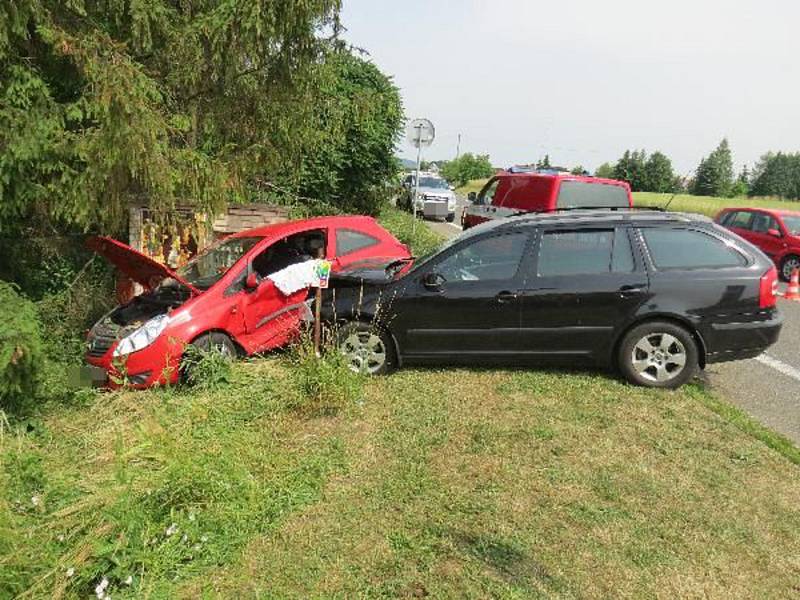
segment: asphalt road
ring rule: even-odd
[[[779,308],[784,314],[785,322],[780,341],[757,359],[708,366],[706,376],[713,389],[760,422],[800,444],[800,302],[791,302],[780,299]],[[460,221],[461,212],[466,203],[466,199],[460,198],[456,212],[456,223],[450,224],[445,222],[427,221],[428,226],[448,238],[454,237],[461,232]]]

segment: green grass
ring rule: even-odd
[[[378,218],[379,222],[389,231],[402,242],[410,247],[414,255],[418,257],[425,255],[439,247],[444,241],[444,237],[435,232],[419,219],[415,224],[413,215],[391,206],[385,206]]]
[[[456,193],[460,196],[466,197],[468,193],[473,192],[477,193],[481,190],[488,180],[488,179],[482,179],[472,180],[465,185],[461,186],[456,189]]]
[[[669,205],[669,211],[697,213],[712,217],[724,208],[735,207],[768,208],[800,211],[800,202],[782,200],[775,198],[749,198],[745,197],[727,198],[695,196],[686,194],[677,194]],[[634,192],[634,205],[664,207],[670,200],[673,194],[662,194],[646,192]]]
[[[633,388],[603,374],[516,370],[408,370],[368,381],[335,412],[298,411],[292,399],[297,389],[291,359],[267,358],[235,364],[227,387],[88,394],[69,405],[44,406],[40,415],[0,427],[0,597],[75,598],[91,596],[98,581],[107,576],[112,598],[222,597],[337,598],[726,597],[789,597],[797,591],[800,568],[800,481],[796,448],[696,385],[674,393]]]

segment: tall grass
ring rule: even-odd
[[[672,195],[647,192],[637,192],[633,193],[634,205],[644,206],[663,207],[669,202],[669,211],[697,213],[714,218],[723,208],[744,207],[779,209],[800,211],[800,202],[784,200],[773,198],[750,198],[746,197],[728,198],[696,196],[685,194]]]

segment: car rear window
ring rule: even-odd
[[[626,207],[630,205],[627,191],[624,187],[617,185],[566,180],[561,183],[557,200],[557,208],[569,208]]]
[[[695,230],[667,228],[661,229],[647,228],[641,230],[654,264],[658,269],[679,269],[724,268],[742,266],[747,264],[745,257],[739,252],[719,239],[709,234]]]
[[[540,276],[566,276],[584,274],[596,274],[630,272],[634,270],[634,264],[629,237],[624,230],[606,230],[554,231],[544,233],[540,245],[538,264],[538,272]]]

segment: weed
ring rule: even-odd
[[[182,360],[182,371],[188,384],[205,389],[217,389],[221,386],[230,383],[232,371],[232,359],[215,348],[205,349],[189,344],[184,349]]]
[[[328,343],[319,357],[315,351],[313,343],[308,337],[304,337],[291,348],[287,355],[290,388],[287,401],[291,407],[315,414],[335,413],[353,403],[362,397],[364,380],[364,376],[353,371],[346,359],[332,343]]]

